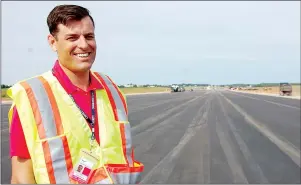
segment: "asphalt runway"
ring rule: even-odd
[[[249,184],[262,183],[279,184],[300,184],[300,100],[249,94],[218,90],[200,91],[146,95],[128,96],[127,100],[129,108],[129,117],[131,124],[136,159],[145,164],[145,170],[142,177],[142,184],[160,183],[165,184],[174,183],[178,184],[199,183],[226,184],[230,183]],[[7,111],[10,105],[2,105],[1,127],[1,152],[2,156],[1,167],[1,183],[10,183],[11,166],[10,165]]]

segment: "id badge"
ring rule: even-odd
[[[82,184],[87,184],[88,180],[89,180],[93,170],[99,161],[99,158],[93,153],[88,150],[84,149],[83,148],[80,152],[80,155],[79,160],[75,165],[70,175],[68,176],[74,180]]]

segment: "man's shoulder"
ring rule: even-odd
[[[95,75],[101,75],[103,78],[103,76],[107,76],[109,75],[105,73],[100,71],[90,71]]]
[[[92,71],[92,72],[97,78],[97,79],[101,78],[105,80],[105,82],[108,86],[110,84],[112,85],[120,91],[120,89],[118,85],[108,74],[101,72],[96,71]],[[123,94],[122,91],[121,94]]]
[[[100,78],[104,79],[107,83],[110,83],[115,84],[114,80],[110,77],[111,76],[103,72],[96,71],[92,71],[93,74],[99,79]]]
[[[51,71],[47,71],[42,73],[41,73],[37,75],[36,75],[26,78],[20,80],[14,84],[12,85],[14,86],[18,85],[22,83],[28,82],[34,79],[38,79],[37,78],[51,74]]]
[[[51,74],[51,71],[47,71],[42,73],[41,73],[37,75],[22,79],[12,85],[7,91],[8,94],[10,94],[12,90],[17,91],[25,90],[25,91],[31,87],[27,84],[30,82],[35,79],[39,78],[39,77]]]

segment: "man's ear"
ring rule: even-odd
[[[48,40],[48,42],[53,51],[56,52],[57,50],[57,45],[56,38],[51,34],[49,34],[47,38]]]

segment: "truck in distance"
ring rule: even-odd
[[[292,85],[286,82],[282,82],[280,83],[280,87],[279,94],[282,96],[291,96],[292,94]]]
[[[173,84],[172,86],[171,84],[171,92],[184,92],[185,90],[186,89],[182,86]]]

